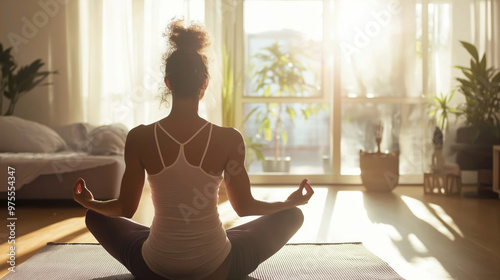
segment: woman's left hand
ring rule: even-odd
[[[308,179],[304,179],[301,183],[298,189],[291,194],[287,199],[285,202],[287,203],[291,203],[291,205],[296,206],[307,204],[309,200],[312,196],[315,193],[309,183]],[[302,194],[304,189],[306,190],[306,194]]]
[[[80,204],[85,207],[88,208],[88,206],[87,206],[89,202],[94,201],[94,198],[92,194],[88,189],[85,182],[82,178],[79,178],[75,184],[73,190],[73,199]]]

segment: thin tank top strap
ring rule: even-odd
[[[179,141],[174,137],[165,129],[162,126],[158,121],[157,123],[159,126],[163,131],[165,133],[173,140],[178,144],[182,146],[186,145],[188,143],[200,133],[210,122],[207,121],[201,128],[192,135],[189,139],[184,142],[181,142]]]
[[[213,125],[211,123],[210,127],[207,143],[202,157],[200,163],[199,167],[200,166],[201,168],[201,164],[202,165],[206,154],[210,143],[212,132]]]
[[[160,157],[162,164],[163,168],[165,168],[165,166],[164,159],[163,159],[159,143],[157,135],[157,127],[159,124],[160,123],[156,122],[154,128],[154,134],[157,147],[158,153]]]

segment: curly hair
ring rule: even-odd
[[[170,93],[178,97],[195,97],[199,95],[200,90],[210,77],[207,57],[203,53],[210,44],[209,36],[204,27],[197,24],[191,24],[187,27],[184,27],[183,20],[174,20],[169,25],[164,36],[168,37],[169,50],[164,57],[165,68],[164,69],[164,78],[170,83],[170,90],[167,89],[166,93],[162,93],[162,101],[166,101],[167,95]]]

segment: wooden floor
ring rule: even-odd
[[[401,275],[407,279],[500,279],[500,200],[474,199],[457,196],[450,197],[431,195],[424,195],[422,187],[398,187],[391,193],[366,193],[362,187],[327,187],[315,186],[315,195],[307,205],[301,207],[305,216],[304,224],[297,234],[292,238],[291,242],[343,242],[360,241],[370,250],[388,263]],[[48,242],[97,242],[85,227],[83,218],[85,210],[79,207],[42,203],[42,205],[30,205],[19,208],[16,214],[18,218],[16,226],[17,264],[21,263],[41,249]],[[253,194],[258,198],[272,201],[285,199],[293,189],[280,187],[253,187]],[[139,208],[133,219],[147,225],[151,223],[153,210],[150,200],[150,190],[145,189]],[[228,228],[252,219],[253,218],[238,218],[226,200],[220,204],[219,209],[224,226]],[[0,278],[8,273],[6,261],[7,243],[7,232],[4,225],[0,237]],[[0,218],[5,222],[7,218],[6,211],[1,211]]]

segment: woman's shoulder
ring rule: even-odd
[[[217,125],[212,123],[214,131],[215,132],[221,136],[232,141],[238,141],[241,139],[243,139],[240,131],[233,127],[226,127]]]
[[[153,128],[154,123],[147,125],[141,124],[133,128],[129,131],[129,134],[136,135],[136,134],[140,134],[146,130],[151,128],[152,126]]]
[[[133,142],[134,140],[136,141],[143,138],[148,135],[148,132],[152,130],[154,125],[154,123],[147,125],[141,124],[133,128],[128,132],[127,139],[128,141],[132,140]]]

